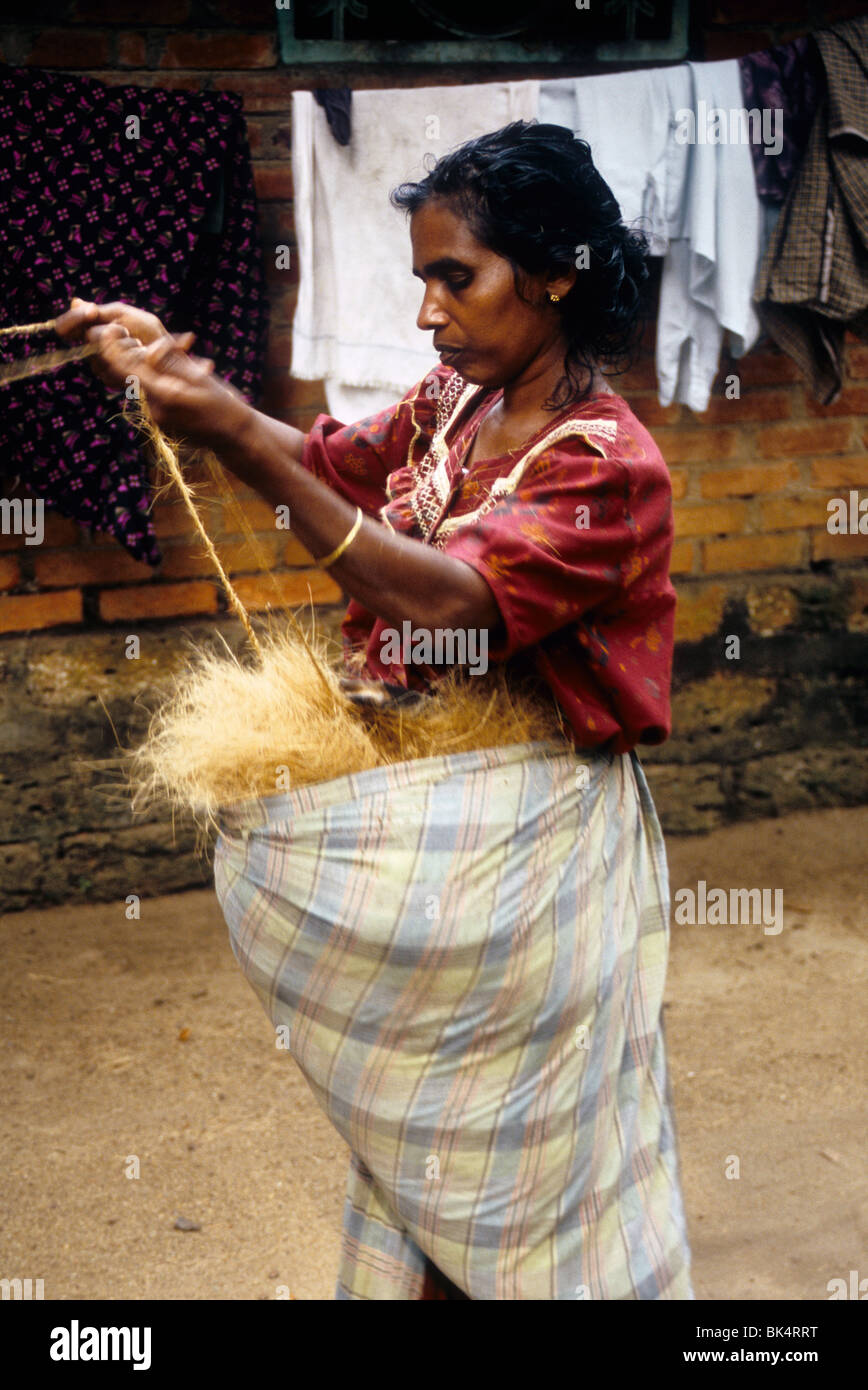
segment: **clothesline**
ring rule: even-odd
[[[750,350],[764,329],[799,361],[820,396],[829,401],[840,386],[844,326],[822,320],[814,341],[799,350],[795,330],[802,296],[815,315],[823,311],[807,294],[814,274],[775,276],[794,196],[806,196],[797,175],[812,129],[825,138],[827,77],[831,68],[834,102],[857,109],[868,83],[868,19],[860,19],[735,59],[564,79],[353,92],[350,146],[338,146],[310,92],[293,94],[292,149],[300,271],[299,295],[293,326],[292,376],[325,381],[330,412],[347,423],[392,404],[411,377],[430,369],[430,349],[415,325],[419,295],[410,277],[406,224],[388,205],[388,193],[399,181],[424,176],[424,158],[519,118],[564,125],[590,143],[593,159],[621,207],[623,220],[646,231],[651,252],[664,258],[657,323],[656,361],[661,404],[684,403],[699,414],[707,408],[725,337],[736,358]],[[855,195],[842,208],[842,224],[854,217],[867,243],[866,199]],[[729,140],[729,118],[722,139],[711,118],[738,112],[745,139]],[[858,312],[849,312],[855,297],[868,309],[868,277],[862,272],[858,294],[848,299],[847,322],[859,332]],[[770,115],[752,130],[745,113],[756,110]],[[811,255],[791,236],[790,255]],[[688,115],[703,127],[689,139]],[[836,225],[829,233],[840,241],[847,231]]]

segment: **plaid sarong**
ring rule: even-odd
[[[668,880],[661,832],[642,770],[634,754],[566,753],[562,745],[534,743],[405,762],[240,805],[224,813],[215,859],[215,884],[238,962],[294,1056],[317,1099],[352,1150],[337,1299],[419,1299],[428,1260],[471,1299],[691,1299],[689,1262],[665,1059],[662,1000],[668,945]]]

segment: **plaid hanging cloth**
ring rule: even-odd
[[[818,106],[805,150],[760,267],[754,297],[765,330],[805,373],[816,399],[826,406],[835,402],[842,389],[846,330],[865,340],[868,334],[868,15],[818,31],[814,36],[825,71],[825,92]]]
[[[324,1110],[352,1150],[336,1297],[340,1300],[414,1300],[423,1298],[668,1300],[693,1298],[662,1028],[662,998],[668,947],[668,880],[661,831],[636,755],[564,750],[562,744],[532,743],[405,762],[232,807],[224,812],[215,855],[215,884],[236,958]]]

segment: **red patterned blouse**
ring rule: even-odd
[[[321,414],[308,435],[302,461],[309,471],[394,531],[435,546],[476,568],[490,586],[504,622],[505,638],[487,650],[492,662],[525,656],[552,691],[580,747],[607,745],[616,754],[641,743],[660,744],[671,732],[670,690],[675,600],[668,573],[673,531],[671,485],[665,462],[650,435],[618,394],[599,394],[560,413],[520,447],[497,458],[476,460],[465,474],[461,466],[480,423],[502,393],[467,384],[453,369],[437,366],[395,406],[349,427]],[[413,689],[427,689],[444,671],[399,659],[387,624],[352,599],[343,623],[344,654],[353,671]]]

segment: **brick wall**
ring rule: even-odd
[[[827,533],[827,501],[868,487],[868,345],[848,343],[846,388],[834,406],[822,409],[811,398],[790,360],[763,344],[739,362],[723,362],[710,408],[702,415],[657,404],[651,322],[641,358],[618,387],[657,439],[673,473],[677,534],[672,570],[679,596],[674,739],[648,758],[670,827],[697,829],[737,815],[782,811],[793,805],[868,798],[868,775],[859,757],[861,707],[856,675],[865,658],[868,536]],[[274,270],[274,245],[293,241],[289,109],[292,90],[331,83],[376,87],[540,74],[527,67],[471,69],[290,69],[278,64],[275,10],[270,0],[156,0],[143,7],[128,0],[79,0],[75,3],[5,0],[0,29],[0,58],[9,63],[61,68],[114,83],[242,92],[253,155],[272,311],[263,409],[304,429],[325,406],[322,385],[291,380],[288,374],[297,271]],[[164,559],[157,572],[131,561],[114,541],[89,536],[61,517],[48,518],[44,545],[28,548],[20,538],[0,535],[0,674],[29,686],[27,651],[37,651],[36,632],[52,633],[77,653],[100,650],[103,668],[119,655],[132,623],[161,642],[187,620],[204,618],[230,629],[224,598],[177,502],[163,501],[154,510]],[[711,0],[692,9],[691,58],[729,58],[864,10],[864,3],[823,5],[769,0],[761,9],[746,0]],[[239,484],[238,492],[288,604],[316,603],[340,606],[343,597],[332,579],[314,568],[302,546],[273,527],[273,512]],[[272,600],[273,590],[250,551],[216,505],[208,508],[208,525],[247,605],[255,612]],[[734,374],[739,378],[739,398],[727,399],[723,383]],[[727,639],[738,635],[741,654],[727,657]],[[557,69],[565,74],[589,71],[576,64]]]

